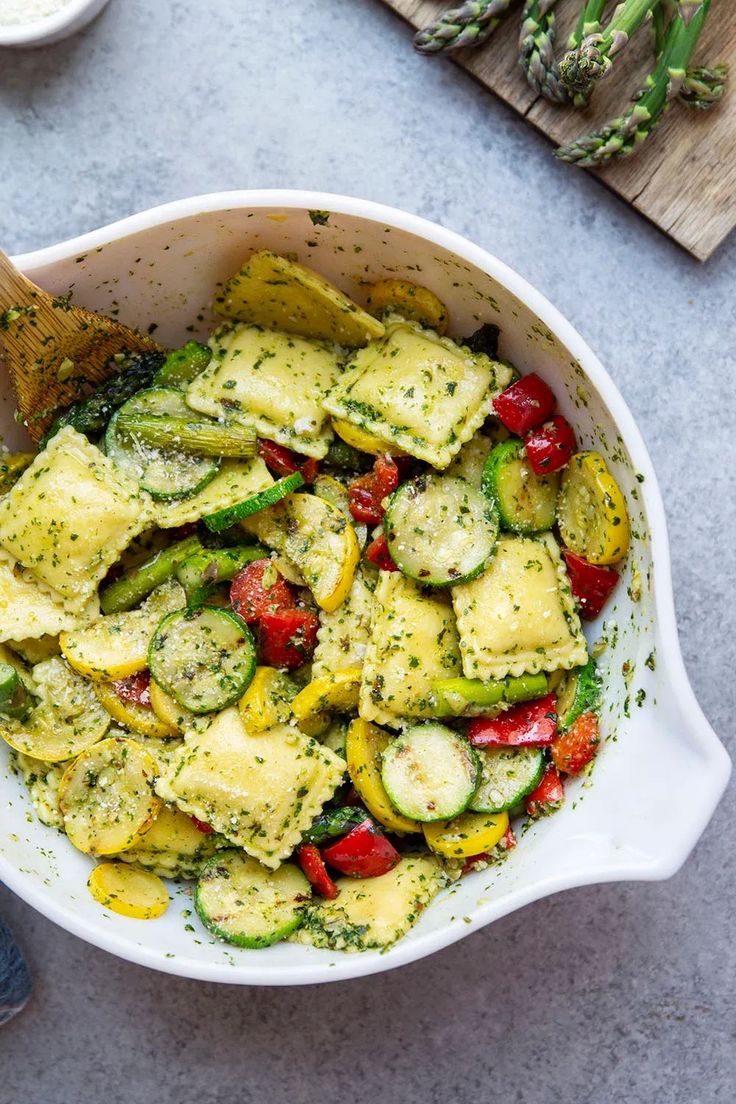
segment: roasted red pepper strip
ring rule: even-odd
[[[396,571],[398,569],[389,552],[385,535],[381,532],[367,547],[365,551],[365,555],[367,559],[376,565],[379,569],[387,571]]]
[[[568,774],[577,774],[595,757],[600,741],[598,721],[594,713],[588,712],[582,714],[565,733],[561,734],[552,745],[551,751],[553,763],[558,770]]]
[[[526,810],[528,815],[533,817],[542,815],[553,810],[561,805],[564,799],[564,788],[557,769],[554,765],[550,764],[546,769],[541,781],[538,785],[526,798]]]
[[[525,439],[526,454],[533,472],[539,476],[557,471],[567,465],[576,448],[575,436],[571,426],[563,416],[555,415],[538,428],[532,431]]]
[[[319,618],[312,611],[296,608],[290,608],[264,613],[259,620],[260,630],[259,637],[261,662],[265,665],[282,668],[294,669],[302,665],[311,658],[317,643],[317,633],[319,626]]]
[[[150,673],[147,669],[112,683],[117,695],[122,701],[139,705],[148,709],[152,708],[150,694]]]
[[[360,878],[376,877],[386,873],[400,862],[400,855],[387,838],[379,831],[371,820],[367,819],[350,831],[347,835],[322,851],[322,856],[326,862],[345,875]]]
[[[230,589],[230,600],[234,610],[248,624],[256,622],[266,613],[293,607],[295,602],[294,593],[290,585],[280,574],[270,559],[265,558],[248,563],[233,579]]]
[[[190,818],[195,827],[203,834],[210,834],[214,832],[214,830],[210,824],[201,820],[194,816],[190,816]]]
[[[557,721],[556,696],[552,693],[541,699],[517,705],[495,718],[476,718],[469,722],[467,735],[471,745],[478,747],[509,746],[540,746],[551,745],[555,739]]]
[[[553,393],[544,381],[534,372],[524,376],[496,397],[493,404],[495,413],[501,421],[512,433],[522,437],[547,420],[555,409],[555,398]]]
[[[619,574],[614,568],[592,564],[567,549],[561,550],[567,567],[573,596],[578,604],[581,617],[591,620],[597,618],[618,582]]]
[[[319,462],[312,458],[306,458],[275,442],[259,438],[257,447],[259,455],[273,473],[281,477],[300,471],[306,483],[312,483],[319,470]]]
[[[328,872],[319,850],[315,844],[302,844],[298,850],[298,861],[304,873],[314,890],[321,896],[328,899],[335,899],[338,895],[338,888]]]
[[[355,520],[362,523],[375,525],[381,522],[385,512],[381,502],[397,488],[399,480],[399,470],[393,458],[387,455],[377,457],[372,471],[351,481],[348,486],[348,494],[351,514]]]

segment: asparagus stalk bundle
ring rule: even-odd
[[[136,413],[126,414],[121,412],[116,423],[117,432],[123,437],[136,439],[144,444],[167,450],[171,449],[199,456],[246,458],[254,456],[256,449],[256,435],[252,427],[216,422],[207,422],[167,415],[140,414]]]
[[[486,41],[497,27],[513,0],[467,0],[457,8],[448,10],[433,23],[417,33],[414,39],[414,45],[417,50],[423,53],[445,52],[462,48],[479,45]]]
[[[569,93],[560,78],[554,52],[555,28],[555,15],[554,10],[557,0],[525,0],[519,44],[520,63],[532,88],[539,94],[556,103],[569,103]]]
[[[603,28],[585,36],[579,47],[568,52],[561,61],[559,69],[562,82],[569,90],[577,106],[584,106],[589,98],[595,83],[610,73],[614,58],[624,50],[633,35],[654,8],[659,4],[661,0],[624,0],[616,8],[608,24]]]

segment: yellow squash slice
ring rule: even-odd
[[[390,830],[405,833],[422,832],[422,825],[396,811],[390,801],[383,785],[381,773],[382,765],[381,754],[391,741],[391,737],[382,729],[361,719],[356,719],[349,726],[346,741],[346,756],[349,775],[354,786],[372,816]]]
[[[105,862],[95,867],[88,880],[88,888],[93,898],[103,906],[118,914],[131,918],[145,920],[155,919],[163,915],[168,907],[170,899],[165,885],[157,875],[119,862]]]
[[[122,700],[111,683],[98,681],[93,688],[97,698],[111,718],[132,732],[148,737],[163,739],[180,735],[180,729],[175,725],[164,722],[153,708],[148,708],[134,702]],[[155,684],[151,681],[151,700],[153,706],[153,688]]]
[[[113,738],[101,741],[75,759],[64,772],[59,789],[59,805],[64,821],[64,828],[72,844],[84,853],[95,855],[115,854],[135,846],[161,809],[161,801],[151,787],[158,770],[153,757],[139,744],[133,740]]]
[[[417,322],[444,336],[448,327],[448,312],[443,302],[431,291],[427,288],[402,279],[393,278],[376,281],[370,288],[367,303],[370,312],[379,316],[388,312],[394,312],[409,320]]]
[[[134,864],[162,877],[182,879],[197,878],[203,866],[223,843],[222,837],[213,832],[203,832],[196,826],[191,817],[175,807],[164,805],[159,814],[148,829],[143,834],[134,847],[123,852],[118,857],[122,862]]]
[[[301,729],[311,735],[319,735],[330,727],[332,713],[343,713],[357,709],[362,672],[359,666],[314,678],[291,702],[292,711]]]
[[[630,534],[628,514],[623,494],[601,455],[591,450],[574,454],[563,474],[557,509],[558,524],[564,545],[573,552],[592,563],[604,565],[615,563],[624,557],[628,549]]]
[[[192,727],[196,720],[195,715],[188,710],[181,706],[152,679],[150,685],[150,698],[154,719],[161,723],[161,731],[146,730],[143,735],[160,735],[164,737],[182,733],[188,728]],[[150,711],[145,711],[149,714],[147,720],[151,722]]]
[[[283,672],[273,667],[259,666],[248,688],[238,704],[242,721],[249,733],[257,733],[265,731],[278,724],[287,722],[291,715],[291,702],[297,688],[291,679]]]
[[[407,455],[404,451],[393,443],[385,441],[371,433],[341,418],[332,417],[332,427],[335,433],[345,442],[360,451],[376,455],[383,455],[388,454],[398,456]]]
[[[487,813],[465,812],[450,820],[423,824],[423,830],[426,842],[431,850],[448,858],[466,858],[491,851],[500,841],[508,830],[509,822],[508,812],[493,814]]]

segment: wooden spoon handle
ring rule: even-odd
[[[15,306],[27,306],[33,304],[38,294],[39,289],[19,271],[4,252],[0,249],[0,312],[4,312]]]

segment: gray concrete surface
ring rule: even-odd
[[[196,0],[116,0],[86,33],[58,47],[29,53],[0,52],[0,242],[9,251],[25,250],[70,236],[152,204],[198,192],[246,186],[306,186],[363,195],[416,211],[464,233],[498,254],[542,289],[575,323],[602,357],[640,421],[661,479],[670,519],[678,615],[688,669],[705,712],[727,743],[734,744],[736,563],[733,552],[736,395],[736,237],[701,268],[589,177],[555,164],[545,142],[454,67],[414,56],[406,28],[375,0],[300,0],[284,5]],[[733,911],[736,902],[732,790],[681,874],[666,884],[594,887],[538,903],[424,962],[372,979],[303,990],[242,990],[173,979],[126,964],[65,934],[1,890],[0,906],[18,932],[36,974],[36,997],[23,1015],[0,1031],[1,1104],[219,1104],[226,1101],[304,1104],[383,1100],[408,1104],[603,1104],[710,1104],[733,1101],[736,1076]]]

